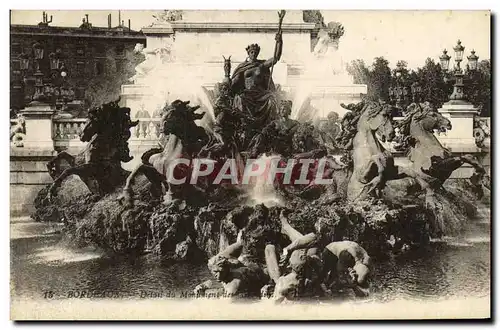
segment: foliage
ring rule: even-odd
[[[119,98],[122,85],[128,83],[129,78],[133,76],[135,72],[135,67],[144,60],[144,54],[125,49],[123,59],[115,59],[112,50],[109,50],[106,54],[101,73],[94,76],[88,83],[86,90],[86,107],[93,107],[113,101]]]
[[[369,77],[370,71],[363,60],[357,59],[348,64],[346,69],[349,74],[353,77],[353,82],[356,84],[368,84],[369,82]]]
[[[480,108],[480,116],[491,116],[491,108],[492,104],[491,100],[491,65],[490,60],[483,60],[478,63],[478,70],[469,76],[469,81],[465,81],[465,85],[464,92],[468,100],[476,106]]]
[[[430,58],[427,58],[424,66],[416,71],[418,82],[422,89],[422,99],[430,102],[439,108],[444,103],[448,101],[453,89],[451,81],[445,82],[443,74],[440,65]]]
[[[384,57],[377,57],[371,66],[367,66],[363,60],[358,59],[353,61],[347,65],[347,71],[354,79],[354,84],[365,84],[369,87],[367,97],[372,100],[384,99],[388,99],[388,95],[389,87],[399,84],[406,87],[410,93],[411,86],[414,82],[418,83],[422,91],[421,97],[422,101],[428,101],[439,107],[449,100],[449,97],[453,91],[453,82],[451,73],[444,73],[441,69],[439,63],[428,57],[423,66],[414,70],[409,70],[406,61],[397,61],[395,68],[399,63],[401,68],[399,77],[396,76],[396,70],[390,68],[389,63]],[[478,70],[475,72],[469,72],[465,74],[464,81],[465,86],[464,92],[467,99],[481,110],[481,116],[490,116],[491,112],[491,65],[490,60],[484,60],[478,63]]]
[[[182,20],[183,11],[181,10],[165,10],[156,15],[152,15],[157,21],[158,22],[171,22],[179,20]]]
[[[376,57],[373,64],[369,74],[369,82],[368,97],[373,100],[381,99],[384,100],[389,100],[389,88],[391,84],[392,77],[390,68],[389,67],[389,62],[385,58],[381,57]]]

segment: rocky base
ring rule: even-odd
[[[419,198],[392,200],[367,200],[353,204],[348,204],[334,192],[327,191],[315,200],[296,198],[287,202],[286,207],[275,206],[267,209],[264,205],[250,206],[242,205],[241,195],[235,192],[226,191],[219,194],[225,197],[209,204],[204,204],[198,199],[194,202],[175,200],[166,205],[159,200],[152,197],[145,181],[138,179],[134,189],[137,199],[133,207],[128,208],[120,204],[117,198],[121,192],[117,191],[101,198],[92,194],[76,176],[65,181],[54,201],[50,202],[46,200],[47,189],[41,190],[36,200],[37,211],[32,216],[37,221],[63,222],[67,234],[80,244],[93,244],[113,253],[126,254],[151,253],[157,257],[187,261],[201,261],[216,254],[222,249],[235,242],[239,231],[245,228],[245,239],[249,249],[260,246],[272,242],[282,247],[290,242],[280,231],[279,215],[282,209],[286,210],[289,220],[293,227],[303,234],[316,232],[325,243],[342,240],[358,241],[372,256],[382,256],[391,251],[400,251],[410,247],[426,244],[431,236],[452,235],[459,232],[465,222],[477,213],[476,206],[480,201],[471,191],[467,180],[450,180],[443,190],[431,199]],[[482,200],[490,200],[487,194]]]

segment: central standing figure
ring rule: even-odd
[[[234,97],[234,105],[242,114],[246,126],[245,141],[249,142],[256,132],[260,130],[270,122],[277,118],[278,108],[278,99],[276,93],[276,88],[272,79],[271,72],[271,67],[279,61],[281,57],[283,45],[281,30],[275,36],[276,43],[275,52],[273,57],[267,60],[262,60],[258,59],[260,48],[259,44],[251,44],[246,49],[248,56],[245,62],[241,63],[235,70],[231,79],[231,90]]]

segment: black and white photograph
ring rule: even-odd
[[[490,10],[285,10],[215,9],[10,10],[9,32],[10,100],[10,319],[15,320],[386,320],[491,319],[491,216],[492,16]]]

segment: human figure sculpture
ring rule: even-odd
[[[277,235],[278,229],[274,228],[273,224],[270,220],[269,211],[264,205],[257,205],[253,213],[249,216],[247,224],[240,232],[236,241],[209,260],[208,266],[215,279],[223,284],[224,288],[225,294],[232,296],[243,293],[253,296],[260,296],[262,288],[269,283],[270,279],[277,274],[276,266],[278,263],[277,255],[272,255],[266,252],[266,246],[277,244]],[[201,293],[205,290],[213,287],[214,282],[209,280],[202,283],[195,288],[195,293]]]
[[[330,112],[327,117],[326,121],[319,122],[318,129],[321,143],[326,146],[329,151],[334,151],[336,148],[336,144],[335,140],[341,130],[341,126],[339,121],[339,117],[338,113],[334,112]]]
[[[289,224],[287,219],[282,212],[281,217],[282,229],[289,237],[292,242],[284,248],[281,258],[281,262],[288,261],[297,268],[302,264],[304,268],[307,262],[320,273],[315,282],[315,286],[326,293],[330,293],[332,287],[341,288],[352,288],[356,296],[361,297],[365,297],[369,295],[369,278],[371,266],[371,260],[367,252],[358,243],[350,241],[338,241],[329,243],[326,246],[322,244],[324,240],[315,233],[310,233],[306,235],[302,235]],[[290,289],[297,286],[297,280],[300,276],[289,275],[278,279],[274,297],[278,300],[283,299],[289,294]],[[319,249],[322,248],[321,259],[319,263]]]
[[[279,118],[274,120],[264,127],[261,133],[255,135],[250,144],[249,148],[250,148],[252,157],[255,157],[264,152],[274,152],[284,156],[292,155],[292,138],[299,125],[299,122],[290,118],[292,102],[287,100],[283,100],[280,102],[279,113]]]
[[[243,294],[249,297],[259,297],[261,288],[268,283],[269,278],[264,272],[262,268],[255,264],[244,264],[237,258],[241,252],[242,246],[240,240],[225,249],[215,256],[209,259],[208,264],[208,268],[216,280],[207,280],[195,287],[194,293],[201,296],[207,289],[211,289],[215,287],[216,281],[222,284],[225,296],[230,297],[236,297]]]
[[[279,303],[285,300],[293,300],[310,294],[325,293],[321,286],[321,274],[322,270],[321,261],[318,252],[316,237],[313,233],[303,235],[291,226],[282,211],[280,215],[281,225],[281,231],[293,242],[282,250],[287,254],[287,256],[281,260],[283,265],[287,263],[286,269],[290,272],[283,275],[278,264],[272,264],[276,256],[276,249],[274,245],[267,245],[265,251],[268,262],[267,266],[269,270],[274,269],[274,271],[268,271],[275,284],[274,292],[272,297],[275,302]],[[264,287],[262,290],[265,295],[268,288]],[[288,254],[287,250],[293,250]]]
[[[244,62],[237,66],[231,78],[231,90],[234,97],[234,106],[244,115],[248,116],[246,134],[246,140],[249,142],[258,130],[277,117],[278,105],[276,94],[276,88],[272,78],[270,68],[280,60],[283,46],[282,33],[278,32],[275,37],[276,43],[276,50],[273,56],[267,60],[262,60],[258,59],[261,47],[257,44],[251,44],[246,49],[248,56]]]

